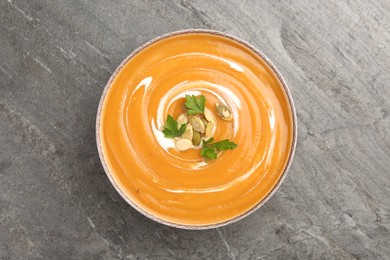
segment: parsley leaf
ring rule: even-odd
[[[203,158],[215,159],[217,158],[217,154],[214,148],[211,148],[206,146],[202,146],[201,152],[201,156],[205,157]]]
[[[205,158],[212,159],[216,159],[217,157],[217,152],[227,150],[231,150],[236,148],[237,146],[238,145],[233,142],[231,142],[227,139],[217,142],[213,143],[214,139],[210,138],[209,140],[203,140],[202,142],[201,155]]]
[[[203,140],[204,144],[208,144],[214,141],[214,139],[212,136],[211,138],[206,141],[207,140]]]
[[[204,96],[202,95],[198,97],[196,97],[193,95],[185,95],[185,100],[186,98],[185,105],[187,109],[187,113],[191,115],[193,114],[197,114],[204,113],[205,104],[206,100]]]
[[[182,124],[179,129],[178,124],[178,123],[172,116],[168,115],[165,123],[163,132],[165,137],[168,138],[172,138],[180,136],[185,132],[186,128],[186,124]]]
[[[229,150],[231,150],[237,147],[237,146],[238,145],[233,142],[231,142],[227,139],[224,140],[210,144],[213,147],[220,151]]]

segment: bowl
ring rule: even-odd
[[[275,193],[285,177],[291,164],[296,145],[297,135],[296,113],[290,91],[278,70],[259,50],[241,39],[218,31],[193,29],[173,32],[158,37],[144,44],[130,54],[119,66],[112,75],[104,89],[97,112],[96,129],[97,146],[102,165],[113,186],[128,204],[147,217],[162,224],[182,229],[206,229],[220,227],[237,221],[257,210]],[[237,144],[237,149],[215,153],[219,156],[215,160],[202,155],[203,147],[207,147],[206,143],[191,146],[189,150],[179,151],[175,139],[165,137],[163,131],[166,126],[166,119],[171,115],[176,118],[185,111],[187,97],[198,98],[203,95],[206,101],[205,106],[213,115],[213,137],[217,140],[228,140]],[[216,106],[222,103],[232,115],[229,119],[219,116]]]

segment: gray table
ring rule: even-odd
[[[390,2],[386,0],[322,1],[303,0],[295,1],[202,1],[132,1],[128,0],[70,1],[1,0],[0,5],[0,259],[195,259],[199,258],[234,259],[389,259],[390,247]],[[137,46],[163,33],[184,28],[205,28],[223,31],[247,40],[265,53],[281,71],[290,87],[296,105],[299,124],[298,146],[291,171],[274,197],[256,213],[230,226],[208,231],[187,231],[162,226],[142,216],[125,203],[110,184],[101,167],[95,144],[95,115],[102,90],[117,65]]]

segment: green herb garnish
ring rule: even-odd
[[[168,115],[165,123],[163,132],[165,137],[168,138],[172,138],[180,136],[185,132],[186,128],[186,124],[182,124],[179,129],[178,124],[178,123],[172,116]]]
[[[213,143],[214,139],[215,138],[211,138],[208,140],[203,140],[202,142],[201,155],[205,158],[211,159],[215,159],[217,158],[217,154],[219,151],[230,150],[231,150],[237,147],[237,144],[226,139],[218,142]]]
[[[193,95],[185,95],[185,100],[186,98],[185,105],[187,109],[187,113],[191,115],[196,114],[204,113],[206,98],[202,95],[198,97],[196,97]]]

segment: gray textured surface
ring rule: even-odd
[[[390,249],[390,2],[386,0],[374,1],[313,1],[309,0],[252,2],[226,1],[134,1],[125,0],[107,1],[44,1],[0,0],[0,259],[168,259],[172,258],[263,259],[389,259]],[[219,30],[243,38],[264,52],[282,72],[291,89],[296,104],[299,123],[299,135],[296,155],[290,173],[275,196],[257,212],[236,224],[210,231],[183,231],[159,225],[142,216],[125,203],[110,184],[100,165],[95,144],[94,125],[97,106],[101,92],[110,75],[121,61],[140,44],[163,33],[184,28],[205,28]]]

